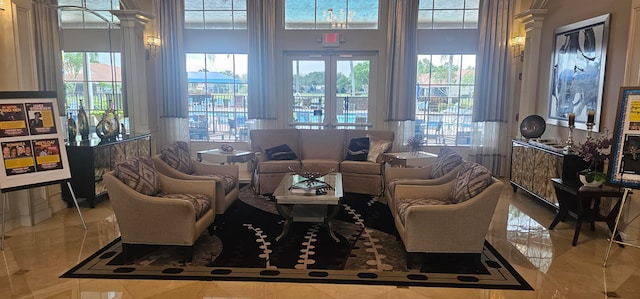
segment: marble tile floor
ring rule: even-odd
[[[407,287],[322,284],[176,281],[85,279],[60,279],[58,276],[117,237],[119,232],[108,201],[101,201],[95,209],[82,208],[89,229],[84,231],[75,209],[67,209],[57,213],[50,219],[33,227],[23,227],[9,231],[0,263],[0,298],[212,298],[395,298],[492,298],[607,298],[607,291],[610,298],[640,298],[640,249],[613,247],[607,268],[601,267],[606,252],[608,231],[603,224],[598,223],[595,231],[590,231],[588,225],[584,225],[577,247],[571,247],[575,221],[561,222],[552,232],[546,229],[555,214],[520,191],[513,193],[508,183],[504,189],[487,238],[533,287],[534,291]]]

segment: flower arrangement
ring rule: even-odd
[[[423,136],[421,135],[417,135],[408,139],[406,144],[409,148],[411,153],[417,153],[420,149],[422,145],[423,140]]]
[[[600,181],[605,181],[605,173],[598,171],[598,170],[608,158],[611,150],[612,138],[609,137],[608,131],[603,135],[598,136],[595,138],[589,138],[579,145],[578,150],[578,155],[583,158],[584,161],[591,162],[589,168],[583,171],[587,182]]]

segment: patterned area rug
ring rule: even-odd
[[[532,290],[530,286],[489,243],[485,242],[480,266],[464,255],[450,254],[424,255],[422,265],[414,265],[408,271],[404,247],[398,237],[392,217],[387,206],[371,197],[355,194],[345,194],[340,211],[333,222],[333,228],[340,241],[336,243],[330,236],[325,225],[314,223],[294,222],[286,236],[278,242],[274,240],[281,232],[284,220],[277,212],[274,201],[268,197],[256,195],[246,186],[240,192],[239,198],[218,221],[218,226],[213,236],[205,232],[194,246],[193,262],[183,262],[182,249],[170,246],[141,246],[136,248],[133,261],[126,262],[123,256],[120,239],[115,240],[61,276],[65,278],[156,279],[185,280],[279,281],[284,282],[371,284],[407,286],[425,286]]]

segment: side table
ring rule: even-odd
[[[600,187],[586,187],[577,181],[568,181],[566,182],[559,178],[552,178],[551,180],[555,189],[559,207],[559,211],[549,227],[549,231],[553,229],[560,220],[564,221],[571,210],[576,216],[576,226],[572,245],[576,246],[583,221],[591,223],[591,230],[595,230],[595,221],[606,222],[610,230],[614,231],[616,216],[620,207],[622,197],[625,191],[616,187],[604,185]],[[615,198],[615,204],[612,210],[606,215],[601,215],[599,211],[601,198]],[[619,239],[619,234],[614,238]]]
[[[382,153],[382,160],[392,166],[399,167],[417,167],[429,165],[433,163],[437,157],[437,154],[430,153],[422,151],[415,153],[408,152],[390,153]]]
[[[208,162],[224,164],[226,163],[231,164],[240,163],[244,163],[254,159],[255,153],[251,151],[245,151],[235,150],[232,152],[225,152],[218,149],[213,149],[209,150],[197,151],[197,161],[201,162],[204,160]]]

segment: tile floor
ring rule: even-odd
[[[571,247],[574,224],[573,220],[562,222],[552,231],[546,229],[555,214],[520,191],[513,193],[510,186],[506,184],[487,238],[536,290],[530,291],[404,287],[281,283],[126,280],[88,279],[60,279],[58,276],[118,236],[118,228],[108,201],[101,201],[95,209],[82,208],[82,212],[88,225],[88,231],[83,230],[75,209],[67,209],[57,213],[50,219],[33,227],[24,227],[9,231],[0,263],[0,298],[245,298],[413,298],[607,298],[605,291],[612,298],[640,298],[640,249],[613,247],[607,268],[602,267],[607,245],[607,229],[599,222],[595,231],[590,231],[588,225],[584,226],[577,247]]]

